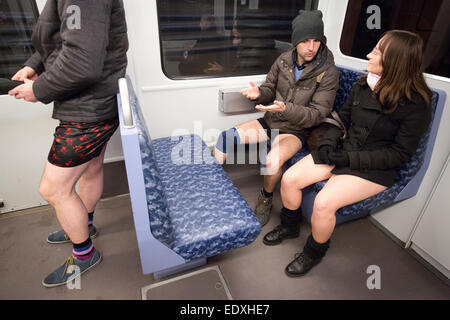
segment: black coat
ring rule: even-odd
[[[127,29],[122,0],[91,0],[87,1],[67,0],[48,0],[35,26],[32,38],[36,53],[24,64],[34,69],[40,76],[33,84],[33,91],[38,100],[46,104],[54,101],[53,118],[66,121],[87,122],[94,122],[106,120],[117,116],[116,95],[118,91],[118,79],[124,76],[127,64],[127,58],[126,54],[128,47]]]
[[[350,163],[349,167],[341,167],[331,170],[335,174],[348,174],[360,177],[388,187],[393,185],[397,174],[396,170],[408,162],[417,149],[420,139],[429,126],[431,119],[431,111],[424,100],[419,94],[413,93],[412,102],[404,97],[400,99],[398,107],[392,114],[384,114],[381,105],[373,95],[371,90],[367,83],[362,84],[358,82],[353,88],[343,107],[338,112],[348,131],[348,138],[340,142],[341,131],[336,127],[330,127],[321,141],[321,145],[331,145],[338,150],[343,150],[348,152]],[[317,151],[313,151],[312,156],[316,164],[324,163],[317,157]]]

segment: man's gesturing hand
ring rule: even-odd
[[[250,87],[244,89],[239,92],[249,99],[254,100],[260,97],[260,91],[258,87],[254,83],[250,81]]]
[[[255,108],[262,111],[277,112],[283,112],[286,110],[286,106],[284,102],[275,100],[273,105],[266,106],[262,105],[257,105]]]

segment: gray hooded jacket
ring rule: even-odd
[[[39,18],[34,30],[32,40],[36,53],[24,64],[35,70],[40,75],[33,85],[33,90],[37,99],[46,104],[54,102],[53,118],[66,121],[85,122],[96,122],[106,120],[117,116],[117,108],[116,95],[118,91],[118,79],[124,76],[127,64],[127,54],[128,46],[127,29],[122,0],[48,0]]]

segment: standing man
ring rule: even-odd
[[[128,44],[126,20],[122,0],[48,0],[39,18],[34,30],[32,40],[36,52],[11,79],[26,82],[9,92],[10,96],[32,102],[54,103],[53,118],[60,120],[60,125],[55,129],[54,139],[43,174],[39,189],[42,197],[52,205],[63,230],[50,234],[47,241],[51,243],[73,242],[73,254],[58,268],[47,276],[42,282],[45,287],[52,287],[65,284],[73,273],[69,273],[71,264],[77,266],[81,274],[100,263],[102,257],[91,241],[97,234],[97,229],[92,225],[94,209],[102,194],[103,188],[103,161],[107,143],[117,128],[118,122],[116,95],[118,91],[118,79],[126,74]],[[79,190],[77,194],[75,186],[79,180]]]
[[[273,64],[263,84],[259,87],[250,81],[250,86],[240,92],[257,104],[256,109],[266,111],[263,118],[246,122],[221,133],[214,151],[214,155],[219,163],[225,163],[227,151],[233,144],[248,143],[255,143],[271,139],[272,148],[266,158],[266,167],[267,171],[274,174],[264,176],[264,186],[259,196],[255,210],[256,216],[263,227],[269,220],[272,204],[273,192],[282,175],[282,165],[305,145],[307,137],[312,128],[320,123],[331,111],[339,84],[338,70],[334,63],[333,55],[327,47],[321,11],[305,11],[301,10],[292,23],[292,49],[280,55]],[[281,221],[298,220],[300,216],[297,212],[281,212]],[[280,134],[274,134],[276,130]]]

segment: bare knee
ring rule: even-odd
[[[283,174],[281,183],[282,187],[289,189],[292,188],[298,189],[302,189],[306,187],[311,184],[311,182],[307,177],[307,173],[301,167],[297,166],[293,166],[290,168]]]
[[[296,189],[302,189],[301,181],[301,177],[294,172],[289,170],[288,170],[283,174],[281,182],[281,188],[285,190]]]
[[[266,156],[266,166],[267,170],[271,170],[269,171],[275,173],[277,172],[281,169],[286,160],[281,157],[278,154],[270,153]]]
[[[57,185],[56,183],[53,183],[47,179],[43,178],[39,186],[39,192],[43,199],[47,201],[49,203],[53,205],[54,204],[60,199],[71,194],[71,190],[69,190],[64,186]]]
[[[332,199],[331,199],[327,196],[321,195],[321,193],[320,193],[315,197],[313,208],[312,223],[317,220],[326,220],[333,219],[334,216],[337,209],[333,203]]]
[[[39,188],[39,192],[43,199],[52,204],[55,197],[57,191],[56,188],[54,188],[50,182],[44,178],[43,178],[40,183]]]
[[[276,160],[269,156],[267,156],[266,159],[266,163],[265,165],[267,170],[272,173],[275,174],[280,168],[280,166],[279,161]]]

